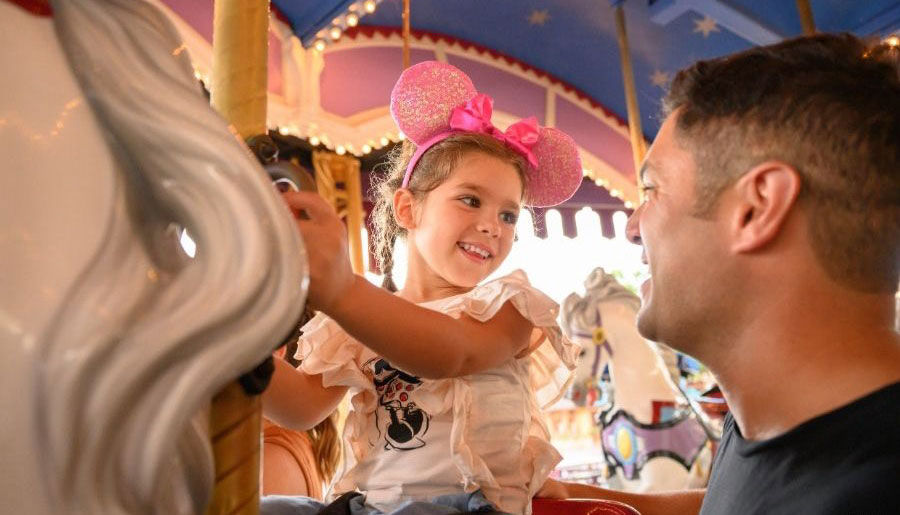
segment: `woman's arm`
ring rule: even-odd
[[[628,504],[644,515],[695,514],[699,513],[705,493],[705,489],[696,489],[677,491],[646,493],[633,493],[606,489],[586,484],[564,482],[548,479],[536,496],[561,499],[572,498],[580,498],[610,500]]]
[[[275,359],[275,371],[268,387],[262,397],[264,414],[271,420],[281,426],[300,431],[311,429],[333,412],[346,393],[348,387],[323,387],[320,375],[308,375],[294,368],[282,359]]]

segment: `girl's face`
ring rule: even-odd
[[[476,285],[500,266],[510,252],[515,234],[515,226],[521,206],[523,187],[519,174],[513,165],[490,155],[479,152],[473,152],[464,156],[448,178],[413,207],[413,226],[408,228],[409,264],[407,280],[420,281],[420,286],[467,291]]]

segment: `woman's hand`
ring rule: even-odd
[[[346,228],[328,203],[316,193],[288,191],[281,194],[294,216],[296,224],[302,235],[308,256],[310,275],[308,301],[314,308],[329,314],[342,295],[349,291],[356,278],[349,261]]]

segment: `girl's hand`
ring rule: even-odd
[[[329,313],[335,305],[349,290],[355,279],[349,259],[346,228],[328,203],[316,193],[287,191],[282,196],[293,214],[304,241],[308,257],[310,272],[310,282],[308,296],[308,302],[316,309]]]

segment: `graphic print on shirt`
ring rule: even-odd
[[[422,384],[421,379],[394,368],[384,359],[378,358],[367,363],[371,368],[380,406],[376,410],[376,423],[380,434],[384,435],[386,449],[410,450],[422,447],[426,444],[421,438],[428,430],[430,415],[418,408],[416,404],[410,401],[410,393]]]

